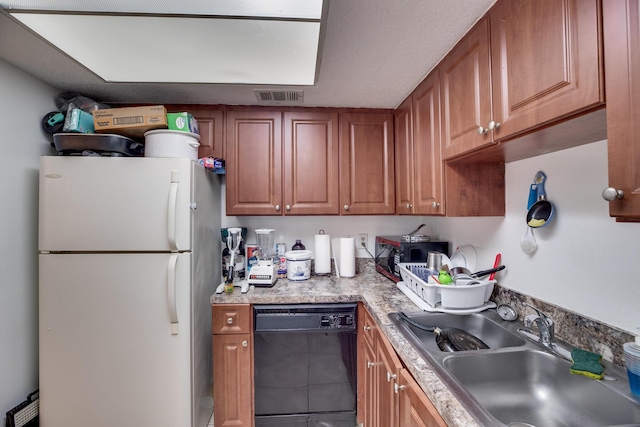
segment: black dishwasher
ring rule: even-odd
[[[356,311],[357,303],[338,303],[332,304],[254,305],[254,378],[255,400],[255,426],[316,427],[352,427],[356,425],[356,399],[357,381],[356,352],[357,348]]]

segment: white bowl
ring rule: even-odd
[[[164,129],[152,130],[145,133],[145,157],[186,158],[197,161],[200,136],[194,133],[188,132]]]

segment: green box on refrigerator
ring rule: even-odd
[[[167,117],[168,127],[171,130],[175,130],[189,132],[199,134],[199,131],[197,121],[193,116],[193,115],[187,112],[179,112],[177,113],[167,113]]]

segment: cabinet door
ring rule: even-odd
[[[397,379],[402,366],[394,349],[382,334],[378,333],[376,337],[376,356],[375,375],[378,410],[378,426],[394,426],[398,425],[398,405],[397,396],[394,390],[394,385]]]
[[[225,158],[224,147],[224,113],[222,109],[208,108],[192,108],[188,110],[198,122],[200,137],[200,146],[198,152],[198,158],[205,157]]]
[[[398,382],[399,418],[399,427],[446,427],[446,424],[428,398],[406,369],[401,369]]]
[[[339,214],[339,185],[338,176],[339,170],[338,155],[338,113],[320,112],[286,112],[284,116],[284,194],[285,214],[300,214],[323,215]]]
[[[396,208],[396,214],[409,214],[413,213],[414,181],[414,166],[413,139],[413,97],[409,96],[394,112],[395,152],[395,162]]]
[[[238,427],[249,427],[253,425],[252,391],[251,347],[250,334],[224,334],[222,335],[213,335],[213,356],[214,394],[214,426],[219,427],[231,426]]]
[[[413,214],[444,214],[443,168],[442,163],[440,123],[440,92],[438,74],[433,72],[418,86],[413,95],[413,145],[414,179]]]
[[[372,347],[371,348],[368,344],[363,346],[362,350],[364,355],[363,360],[363,376],[362,380],[363,384],[363,402],[364,412],[361,420],[364,424],[365,427],[376,427],[380,425],[377,419],[377,413],[378,407],[377,403],[376,382],[375,375],[376,371],[375,366],[376,355]]]
[[[624,192],[624,198],[610,202],[609,209],[611,216],[622,218],[640,218],[640,158],[638,154],[640,143],[640,2],[636,0],[606,0],[603,6],[606,89],[607,93],[608,160],[609,168],[609,186]]]
[[[373,427],[378,425],[376,417],[378,405],[376,400],[377,396],[376,392],[375,369],[376,355],[374,349],[375,344],[376,326],[375,322],[362,303],[358,303],[358,325],[363,325],[359,328],[358,335],[358,405],[357,410],[358,422],[363,424],[364,427]]]
[[[395,214],[394,157],[393,126],[393,115],[389,113],[345,113],[340,115],[340,195],[342,214],[362,215],[367,214]]]
[[[477,133],[480,127],[487,129],[492,118],[491,111],[489,30],[488,20],[484,17],[443,60],[438,67],[440,75],[441,93],[443,158],[450,158],[492,144],[492,130],[482,134]]]
[[[281,215],[282,193],[282,142],[281,113],[276,111],[261,110],[233,111],[227,111],[226,126],[226,215]]]
[[[208,157],[225,158],[224,147],[224,106],[192,105],[194,104],[169,104],[165,106],[169,112],[188,112],[192,114],[198,123],[200,138],[200,146],[198,152],[198,157]]]
[[[600,27],[598,0],[509,0],[499,2],[490,13],[492,65],[493,120],[500,125],[494,131],[495,140],[521,133],[533,127],[600,105],[604,102],[604,88],[601,76],[602,60],[599,41]]]

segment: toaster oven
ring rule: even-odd
[[[402,236],[376,236],[375,245],[375,258],[376,270],[395,282],[402,281],[398,264],[401,263],[426,263],[427,254],[431,251],[437,251],[449,255],[449,242],[443,241],[432,241],[430,237],[422,235],[404,235]]]

